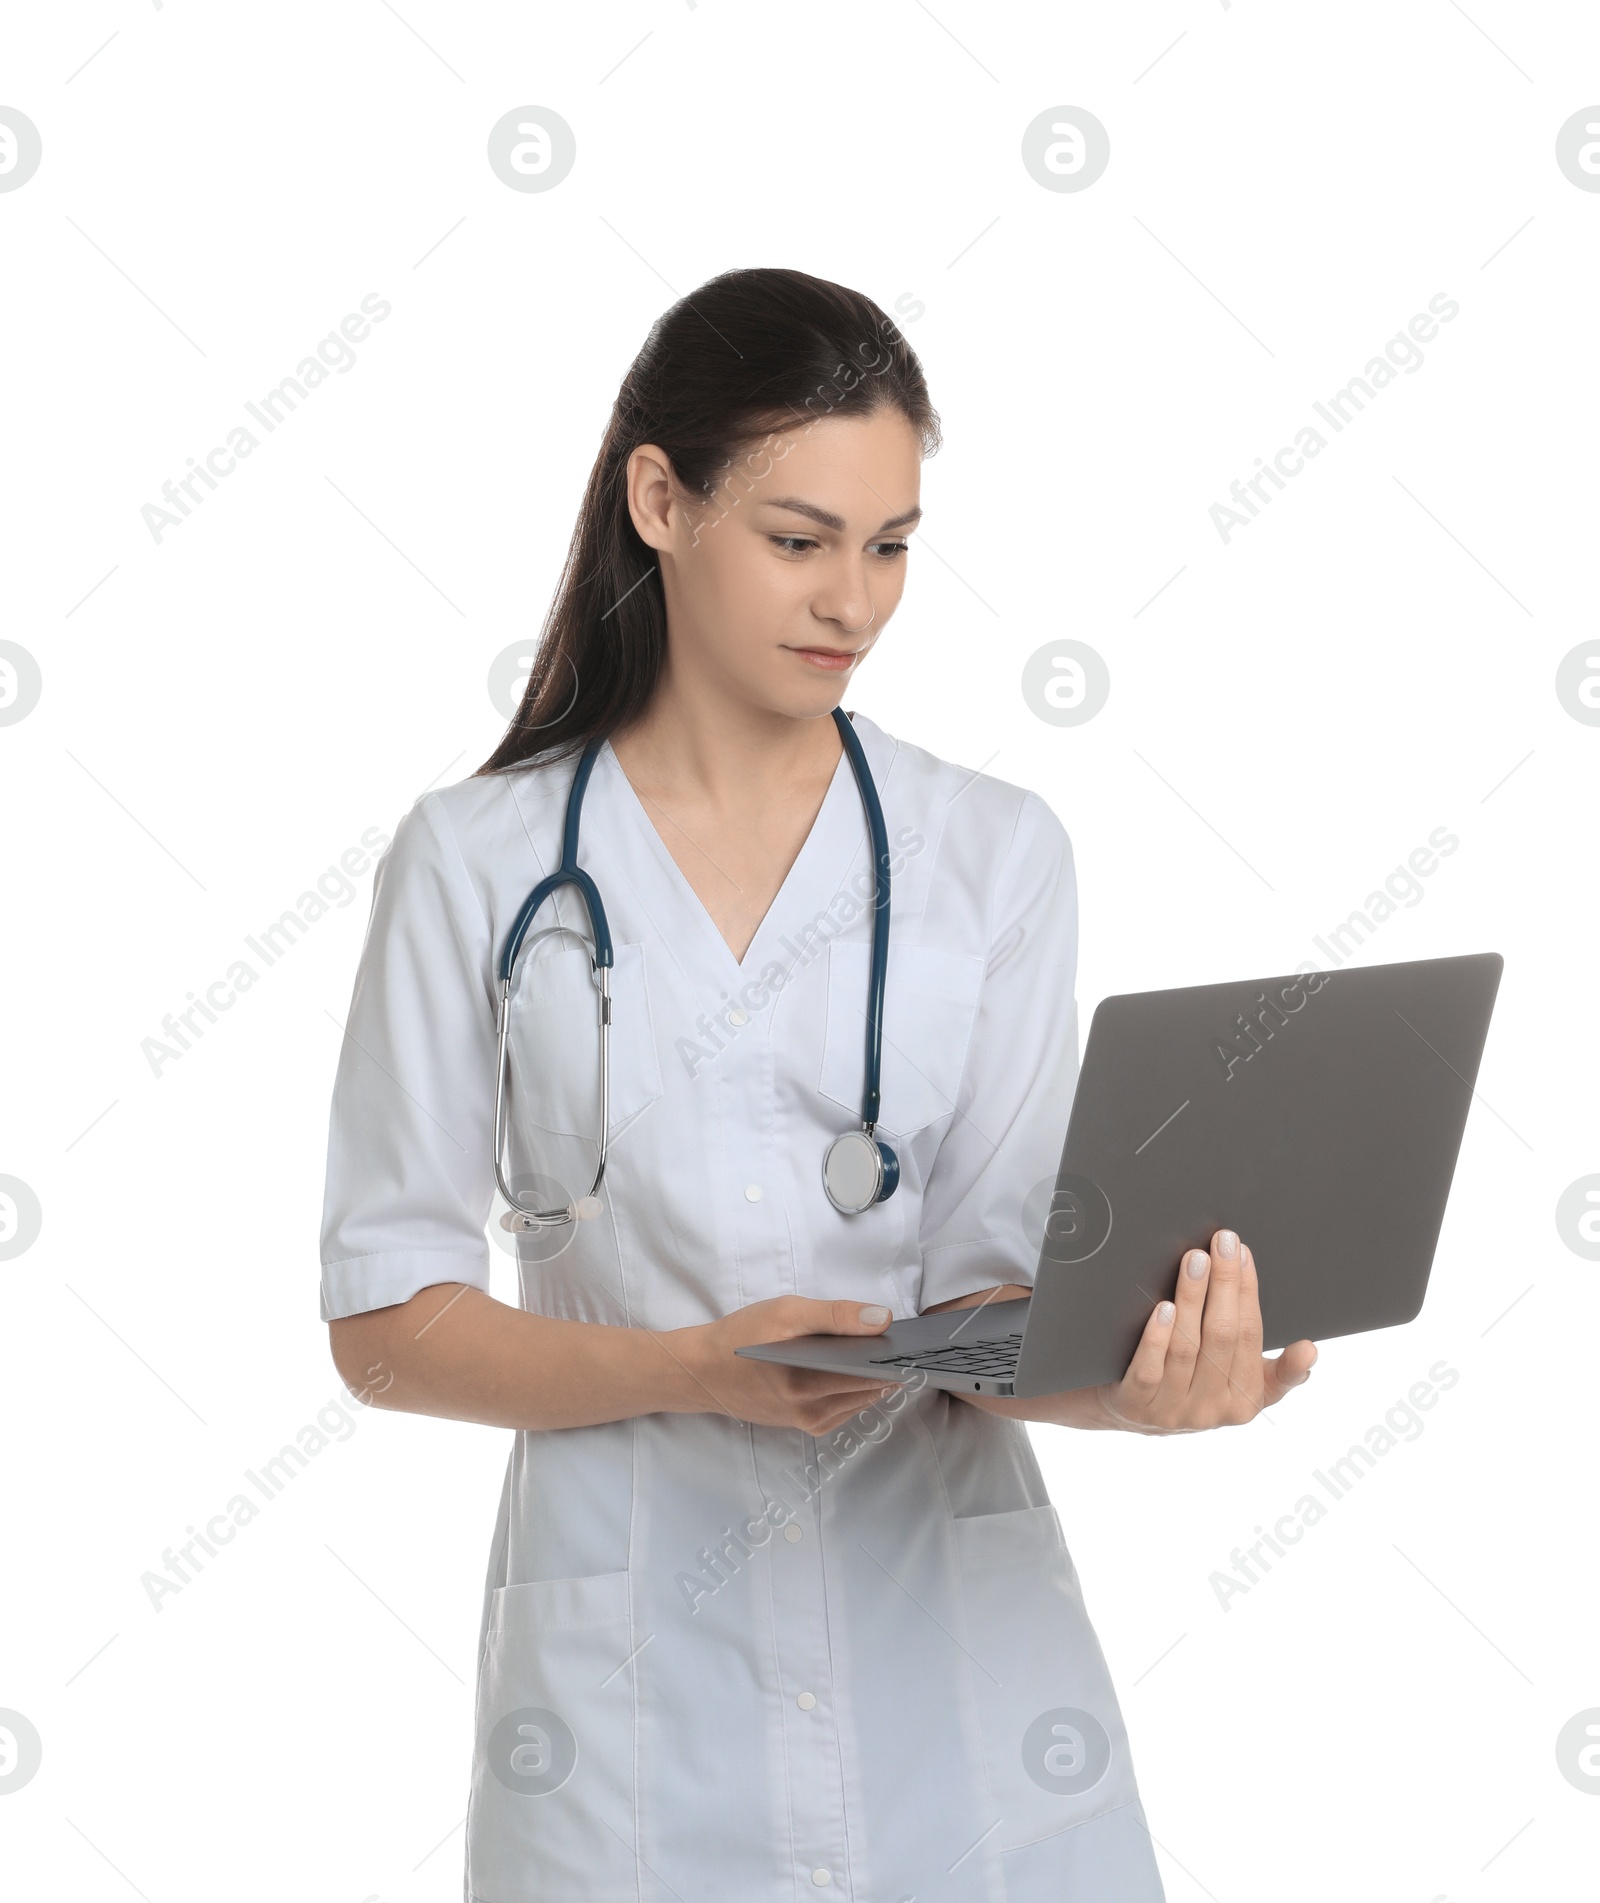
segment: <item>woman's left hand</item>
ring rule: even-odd
[[[1246,1423],[1307,1379],[1318,1353],[1311,1340],[1293,1342],[1275,1358],[1265,1358],[1257,1276],[1252,1254],[1232,1230],[1215,1231],[1208,1250],[1192,1249],[1180,1260],[1174,1299],[1159,1303],[1151,1314],[1127,1371],[1119,1382],[1023,1399],[961,1393],[956,1397],[985,1413],[1087,1429],[1114,1429],[1149,1434],[1173,1434]],[[1027,1286],[1007,1285],[936,1305],[929,1313],[1028,1296]]]
[[[1174,1300],[1156,1306],[1122,1381],[1089,1390],[1103,1418],[1076,1423],[1158,1435],[1247,1423],[1309,1377],[1318,1349],[1307,1339],[1290,1344],[1275,1359],[1262,1355],[1263,1334],[1256,1269],[1251,1252],[1230,1229],[1214,1232],[1208,1251],[1190,1249],[1180,1264]]]

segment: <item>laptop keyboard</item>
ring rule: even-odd
[[[966,1374],[1005,1379],[1015,1375],[1022,1338],[1021,1331],[1002,1337],[979,1338],[969,1344],[952,1344],[938,1349],[874,1358],[870,1365],[913,1367],[941,1373]]]

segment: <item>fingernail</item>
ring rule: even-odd
[[[1224,1258],[1230,1259],[1238,1256],[1239,1240],[1236,1234],[1230,1230],[1224,1229],[1217,1234],[1217,1246],[1219,1254]]]
[[[890,1320],[890,1312],[887,1307],[880,1305],[863,1305],[859,1311],[859,1317],[862,1324],[868,1326],[878,1326]]]
[[[1163,1301],[1158,1305],[1157,1314],[1157,1319],[1160,1324],[1165,1325],[1171,1322],[1175,1313],[1175,1305],[1170,1301]]]
[[[1186,1259],[1187,1274],[1194,1279],[1198,1279],[1206,1273],[1208,1258],[1204,1251],[1196,1250],[1190,1252]]]

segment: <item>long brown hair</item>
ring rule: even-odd
[[[478,775],[556,757],[627,726],[643,712],[654,692],[667,651],[666,608],[655,551],[637,534],[626,503],[626,466],[633,449],[646,442],[664,449],[680,487],[692,495],[733,508],[761,473],[758,446],[774,431],[795,429],[830,415],[854,416],[893,406],[919,431],[925,455],[939,447],[939,426],[919,361],[892,318],[860,292],[794,270],[759,268],[722,272],[658,317],[621,385],[582,500],[567,556],[521,701],[501,741]]]

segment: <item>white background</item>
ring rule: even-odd
[[[340,1390],[315,1304],[327,1104],[371,876],[158,1078],[140,1046],[362,836],[482,762],[500,733],[486,670],[544,614],[616,384],[662,308],[731,265],[789,265],[853,285],[896,313],[924,363],[947,441],[928,466],[906,600],[851,699],[896,734],[1044,793],[1072,833],[1081,881],[1083,1021],[1105,993],[1290,969],[1440,825],[1462,843],[1360,959],[1500,950],[1506,971],[1424,1313],[1404,1329],[1327,1344],[1310,1385],[1252,1428],[1172,1442],[1034,1430],[1127,1718],[1172,1903],[1589,1896],[1600,1804],[1560,1775],[1557,1731],[1600,1699],[1592,1345],[1596,1269],[1557,1235],[1557,1196],[1600,1163],[1594,1104],[1598,728],[1569,716],[1554,691],[1560,657],[1595,637],[1595,350],[1600,201],[1557,168],[1556,129],[1600,96],[1600,17],[1579,5],[1178,3],[1072,12],[945,0],[773,8],[724,0],[555,9],[410,0],[238,7],[122,0],[13,18],[0,95],[41,129],[39,173],[1,201],[6,637],[38,659],[43,698],[0,736],[7,908],[1,1168],[40,1198],[40,1239],[0,1268],[4,1426],[1,1703],[38,1727],[43,1768],[0,1802],[0,1870],[15,1897],[429,1902],[457,1898],[481,1583],[508,1435],[368,1412],[158,1613],[139,1581]],[[1209,1578],[1443,1357],[1460,1383],[1285,1560],[1224,1612]],[[217,492],[157,544],[139,514],[373,291],[393,312]],[[1207,514],[1442,291],[1460,313],[1259,518],[1225,544]],[[523,103],[553,108],[575,129],[577,165],[547,194],[509,191],[485,162],[488,127]],[[1084,727],[1048,727],[1022,701],[1023,661],[1058,637],[1089,642],[1110,666],[1110,702]],[[1088,108],[1110,129],[1110,167],[1084,192],[1042,190],[1020,162],[1023,127],[1058,104]],[[1353,1194],[1345,1246],[1371,1246]]]

